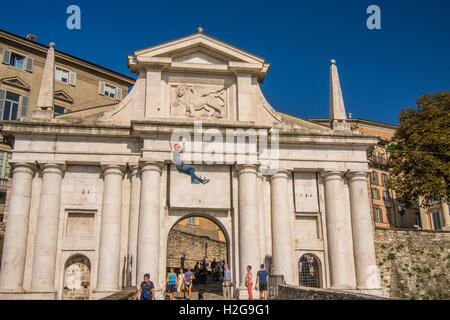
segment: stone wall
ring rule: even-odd
[[[179,268],[181,265],[181,258],[185,252],[185,267],[189,266],[193,268],[196,262],[202,260],[205,254],[205,246],[208,242],[207,255],[207,260],[209,264],[214,258],[217,260],[227,260],[227,246],[226,242],[214,240],[208,237],[196,235],[177,230],[177,225],[170,232],[168,236],[167,249],[167,267]]]
[[[383,300],[387,299],[379,296],[356,293],[339,291],[335,290],[313,288],[293,286],[289,285],[279,285],[278,290],[278,300]]]
[[[375,228],[375,244],[377,263],[379,267],[382,286],[388,292],[391,297],[395,297],[411,299],[450,299],[450,294],[449,289],[450,283],[449,279],[450,261],[450,232],[442,232],[418,230],[392,229]]]

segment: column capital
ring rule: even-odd
[[[39,161],[38,163],[43,173],[51,172],[61,174],[61,176],[64,172],[66,168],[66,164],[65,161],[58,162],[50,161],[49,162]]]
[[[274,174],[270,176],[270,180],[272,180],[278,178],[289,178],[290,175],[293,171],[293,169],[285,168],[281,169],[278,169]]]
[[[257,174],[260,164],[251,164],[247,163],[249,164],[237,164],[235,167],[238,172],[238,175],[240,175],[244,173],[253,173]]]
[[[331,180],[342,179],[345,173],[344,171],[335,170],[331,170],[329,171],[322,171],[320,174],[324,180]]]
[[[148,160],[143,159],[139,162],[139,166],[141,170],[141,172],[148,171],[156,171],[160,173],[164,165],[164,162],[162,161]]]
[[[12,161],[9,162],[12,168],[12,173],[14,174],[18,172],[28,173],[32,175],[36,172],[37,167],[36,163],[32,162]]]
[[[124,164],[110,163],[101,163],[101,169],[103,173],[103,175],[112,174],[118,174],[123,175],[125,169],[125,165]]]
[[[137,175],[139,168],[139,163],[128,163],[128,165],[131,175]]]
[[[346,174],[346,175],[350,180],[351,181],[362,180],[367,181],[368,172],[366,171],[362,171],[362,170],[360,171],[348,171]]]

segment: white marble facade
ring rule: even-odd
[[[321,287],[378,293],[379,281],[376,274],[375,255],[367,189],[367,172],[366,149],[377,142],[377,137],[352,132],[346,122],[345,113],[335,62],[331,64],[330,117],[333,121],[333,130],[278,112],[269,105],[259,88],[270,66],[264,59],[200,32],[135,52],[127,58],[130,70],[138,74],[135,86],[126,98],[108,111],[84,116],[83,112],[48,118],[45,110],[26,121],[3,122],[3,132],[14,137],[12,185],[0,276],[0,299],[62,299],[64,291],[64,275],[68,259],[81,254],[90,264],[89,299],[98,299],[121,289],[124,255],[133,256],[133,284],[149,271],[161,298],[165,280],[167,235],[175,223],[188,216],[197,215],[210,218],[223,229],[228,242],[228,254],[233,280],[237,285],[233,295],[245,300],[244,276],[248,264],[256,271],[271,256],[274,274],[282,274],[288,284],[299,284],[298,261],[305,252],[314,255],[319,261]],[[275,129],[279,135],[278,168],[264,171],[260,154],[246,149],[244,162],[226,157],[240,152],[234,148],[220,161],[208,161],[193,153],[192,158],[198,173],[211,179],[208,185],[190,184],[190,178],[177,172],[171,162],[171,151],[168,141],[174,131],[181,130],[194,139],[195,134],[202,134],[204,142],[199,148],[206,150],[212,135],[224,134],[228,130],[268,130],[267,141],[273,141]],[[195,131],[194,121],[201,121],[203,132]],[[225,150],[216,150],[216,154],[224,154]]]

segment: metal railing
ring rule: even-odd
[[[278,296],[278,286],[282,284],[285,284],[284,277],[283,275],[269,275],[268,288],[268,298],[271,299],[276,299]]]

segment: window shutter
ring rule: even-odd
[[[104,95],[105,93],[105,82],[99,81],[99,93],[100,95]]]
[[[20,118],[25,118],[27,117],[28,105],[28,97],[26,96],[22,96],[21,107]]]
[[[120,101],[122,100],[122,89],[120,88],[116,88],[116,99]]]
[[[11,52],[9,50],[5,49],[3,49],[3,57],[2,61],[4,64],[8,64],[8,65],[10,64],[10,60]]]
[[[6,90],[2,89],[0,89],[0,120],[4,119],[3,118],[3,113],[4,107],[6,96]]]
[[[25,70],[31,73],[33,72],[33,67],[34,59],[29,57],[27,57],[26,60]]]
[[[77,85],[76,84],[76,72],[74,72],[70,71],[69,74],[69,84],[73,86]]]

